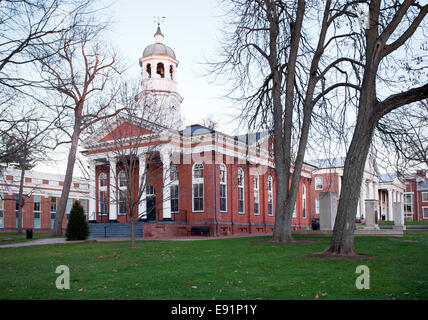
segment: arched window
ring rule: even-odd
[[[196,163],[193,167],[192,181],[193,197],[193,204],[192,206],[193,212],[203,212],[204,210],[204,168],[202,164],[200,163]]]
[[[161,78],[165,78],[165,71],[164,64],[160,62],[157,65],[156,72]]]
[[[272,176],[269,175],[268,178],[268,212],[268,216],[273,216],[273,181]]]
[[[178,168],[175,164],[170,167],[170,180],[171,184],[170,189],[170,197],[171,209],[171,213],[179,213],[179,183]]]
[[[99,207],[100,215],[107,215],[108,213],[107,208],[108,204],[107,187],[107,174],[102,172],[99,176]]]
[[[127,213],[127,179],[126,172],[122,170],[119,174],[118,177],[118,184],[119,188],[118,193],[118,204],[119,210],[118,214],[121,215],[126,215]]]
[[[225,165],[224,164],[220,164],[220,211],[223,212],[227,212],[227,169]]]
[[[150,79],[151,77],[151,71],[152,73],[151,68],[151,64],[147,64],[146,68],[147,78]]]
[[[172,65],[171,65],[169,70],[170,74],[170,76],[171,80],[174,80],[174,70]]]
[[[239,213],[243,214],[245,209],[244,202],[244,172],[242,168],[239,168],[238,171],[238,213]]]
[[[306,187],[304,183],[302,186],[302,213],[303,219],[306,219],[307,215],[306,214]]]
[[[254,214],[256,215],[260,215],[259,191],[259,175],[256,173],[253,177],[254,204]]]

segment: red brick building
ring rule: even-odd
[[[24,204],[22,218],[22,225],[24,229],[31,228],[36,232],[44,232],[52,230],[63,185],[64,177],[60,175],[30,171],[26,171],[23,196],[24,198]],[[16,231],[18,224],[18,208],[17,204],[18,198],[20,177],[21,171],[16,169],[5,168],[2,173],[0,183],[0,231],[7,232]],[[63,222],[63,228],[66,228],[68,218],[73,202],[78,201],[82,204],[85,214],[87,213],[88,202],[89,198],[89,186],[87,181],[83,179],[74,178],[71,188],[70,197],[67,203],[66,211],[67,215]]]
[[[413,175],[404,175],[403,177],[405,181],[406,188],[404,198],[405,212],[405,216],[411,218],[408,220],[419,221],[424,220],[428,220],[428,179],[426,176],[426,170],[419,170]]]

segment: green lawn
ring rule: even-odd
[[[49,233],[37,233],[33,232],[33,238],[31,239],[26,239],[26,232],[24,229],[24,233],[20,235],[21,234],[13,233],[0,233],[0,245],[4,245],[9,244],[18,243],[37,240],[48,238],[51,236],[51,232]]]
[[[312,239],[314,243],[283,245],[256,243],[270,238],[262,237],[173,242],[163,241],[138,241],[139,249],[129,249],[129,242],[84,243],[0,249],[0,299],[200,299],[204,300],[219,299],[328,299],[428,299],[428,231],[406,231],[405,237],[356,237],[355,244],[357,252],[377,255],[369,259],[336,259],[332,260],[303,257],[299,255],[318,252],[326,248],[329,238],[296,236],[297,239]],[[71,289],[62,291],[55,288],[55,282],[58,275],[54,272],[59,264],[70,267]],[[358,265],[367,265],[370,269],[370,290],[356,290],[355,281],[358,276],[355,272]]]
[[[405,225],[428,225],[428,221],[405,221]],[[379,225],[394,225],[394,222],[392,221],[379,221]]]

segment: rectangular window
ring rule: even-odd
[[[16,228],[18,228],[18,223],[19,219],[18,221],[19,213],[19,195],[17,194],[15,194],[15,199],[16,199],[15,203],[16,215]],[[22,213],[22,219],[23,217],[23,211]]]
[[[178,213],[179,211],[179,196],[178,185],[172,185],[170,188],[170,193],[171,213]]]
[[[56,197],[51,197],[50,206],[50,212],[52,213],[56,213],[57,207],[57,201]]]
[[[428,219],[428,207],[422,207],[423,213],[423,217],[424,219]]]
[[[293,218],[297,218],[296,205],[295,203],[293,214]]]
[[[318,190],[323,190],[323,177],[316,177],[315,180],[315,189]]]
[[[70,214],[72,207],[73,204],[72,199],[67,199],[66,210],[67,218],[67,222],[68,224]]]
[[[81,200],[81,203],[85,217],[87,214],[87,200]]]
[[[226,184],[220,184],[220,211],[223,212],[227,212],[227,199]]]
[[[422,192],[422,202],[428,202],[428,192]]]
[[[99,205],[100,215],[104,215],[103,216],[107,215],[107,191],[100,191],[99,194],[100,196],[99,201]]]
[[[204,184],[194,184],[193,187],[193,211],[197,212],[199,211],[200,212],[204,210],[204,189],[203,191]]]
[[[413,194],[405,194],[404,197],[404,208],[405,214],[413,214]]]
[[[253,180],[254,192],[254,214],[256,215],[260,215],[259,200],[259,178],[258,176],[254,176]]]
[[[320,204],[319,199],[317,199],[315,200],[315,204],[316,208],[315,209],[317,214],[320,214]]]
[[[34,228],[38,229],[39,227],[40,229],[40,215],[41,201],[41,197],[39,196],[34,196],[34,211],[33,209],[34,215]]]
[[[119,190],[119,200],[118,204],[119,208],[119,215],[127,215],[127,203],[126,199],[127,195],[126,195],[125,191]]]
[[[55,228],[54,227],[55,220],[56,214],[57,213],[52,213],[51,211],[51,229]]]
[[[50,205],[51,221],[51,229],[53,229],[54,228],[55,218],[57,207],[57,201],[56,197],[51,197]]]
[[[238,190],[238,212],[240,213],[244,213],[244,189],[243,187],[239,187]]]

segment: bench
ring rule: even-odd
[[[195,226],[190,228],[192,229],[189,231],[190,235],[197,234],[202,236],[203,235],[207,235],[207,237],[210,233],[210,231],[209,227],[204,226],[200,227],[197,227]]]

